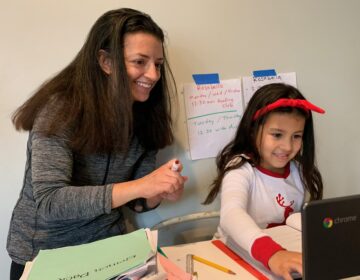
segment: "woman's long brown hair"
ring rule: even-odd
[[[125,34],[129,33],[144,32],[152,35],[159,39],[164,45],[164,35],[162,30],[147,14],[131,9],[124,8],[107,12],[97,20],[90,31],[86,41],[77,55],[71,63],[51,79],[47,81],[20,107],[14,113],[12,119],[16,129],[28,131],[32,130],[35,120],[40,112],[51,102],[55,102],[57,111],[56,118],[52,118],[43,131],[47,136],[56,135],[64,129],[71,129],[70,145],[74,150],[85,153],[120,151],[126,151],[132,136],[137,136],[141,144],[148,149],[160,149],[173,142],[173,134],[171,116],[171,105],[172,97],[176,98],[176,87],[173,76],[169,67],[164,47],[164,65],[161,70],[161,77],[153,89],[148,100],[142,103],[133,102],[125,65],[123,45]],[[104,50],[109,53],[114,71],[109,75],[103,72],[98,62],[99,50]]]

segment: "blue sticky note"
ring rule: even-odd
[[[192,75],[194,80],[197,85],[204,84],[218,84],[220,83],[219,74],[217,73],[213,73],[209,74],[194,74]]]
[[[276,76],[277,75],[275,69],[269,69],[267,70],[259,70],[253,71],[253,76],[256,77],[274,76]]]

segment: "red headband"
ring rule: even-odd
[[[323,114],[325,111],[319,107],[316,106],[304,99],[290,99],[282,98],[284,99],[279,99],[273,103],[270,104],[256,111],[255,116],[254,114],[253,120],[255,120],[262,116],[270,111],[274,110],[275,108],[282,107],[293,107],[300,108],[308,112],[309,110]]]

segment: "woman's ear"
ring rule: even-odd
[[[108,75],[110,75],[112,71],[112,66],[111,59],[109,53],[104,50],[100,49],[98,55],[98,62],[102,70]]]

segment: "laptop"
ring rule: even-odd
[[[303,280],[341,279],[360,275],[360,195],[351,195],[353,196],[340,197],[311,202],[304,204],[302,211],[302,241],[303,263]]]

